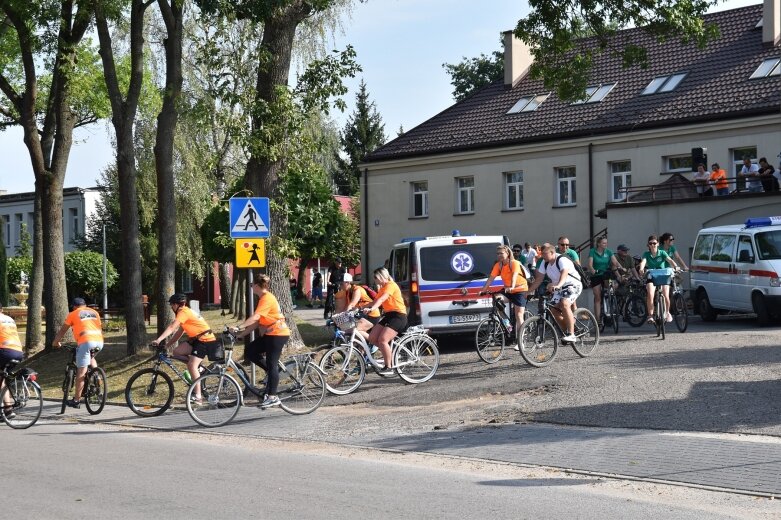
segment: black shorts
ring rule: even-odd
[[[208,356],[209,360],[214,361],[223,360],[225,356],[223,347],[220,341],[203,342],[199,340],[192,340],[189,342],[192,347],[191,355],[202,359]]]
[[[380,316],[373,317],[367,316],[363,316],[363,320],[364,319],[368,321],[373,325],[375,325],[380,321],[382,317]]]
[[[12,360],[19,360],[21,361],[24,357],[23,352],[14,349],[8,348],[0,348],[0,370],[4,367]]]
[[[407,315],[402,313],[396,312],[388,312],[382,316],[378,323],[379,325],[390,328],[394,330],[398,333],[401,333],[407,326]]]
[[[590,282],[591,280],[590,287],[593,288],[597,286],[602,285],[603,281],[610,280],[614,278],[612,271],[608,271],[603,273],[591,275]]]

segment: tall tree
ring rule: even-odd
[[[647,67],[647,53],[645,48],[615,38],[616,31],[628,27],[637,27],[660,40],[677,38],[702,48],[711,40],[718,36],[718,27],[706,24],[702,17],[711,6],[718,4],[718,0],[591,0],[576,2],[565,0],[529,0],[530,14],[519,21],[514,31],[515,36],[528,44],[534,59],[530,72],[533,77],[542,79],[547,89],[555,90],[561,99],[570,100],[582,98],[589,81],[589,73],[595,56],[605,51],[621,57],[625,67],[636,65]],[[578,39],[584,35],[592,35],[589,42]]]
[[[340,194],[352,196],[358,194],[360,175],[359,165],[367,155],[385,143],[384,125],[374,103],[370,101],[366,84],[362,79],[356,97],[356,105],[353,113],[348,120],[340,137],[340,143],[346,157],[337,154],[336,158],[337,166],[333,173],[333,178]]]
[[[22,0],[4,0],[0,5],[6,19],[0,36],[3,41],[3,60],[0,76],[0,88],[8,102],[0,109],[0,113],[9,123],[21,125],[35,178],[34,259],[29,301],[27,346],[34,349],[40,342],[40,317],[41,295],[45,295],[47,346],[67,313],[67,296],[65,280],[62,213],[63,185],[75,127],[96,121],[99,115],[91,111],[90,95],[97,93],[94,85],[83,81],[82,68],[91,65],[89,51],[79,46],[92,21],[92,11],[90,7],[67,0],[34,2]],[[39,101],[40,87],[48,89],[45,100]],[[76,102],[79,94],[86,103]],[[39,69],[47,72],[39,77]]]
[[[4,231],[5,226],[0,224],[0,306],[8,305],[8,297],[9,293],[8,288],[8,283],[7,256],[5,248]]]
[[[456,101],[461,101],[484,86],[499,80],[503,78],[504,69],[503,62],[503,52],[495,51],[489,56],[481,53],[480,57],[472,58],[463,57],[461,63],[451,64],[446,63],[442,65],[450,77],[453,88],[453,96]]]
[[[97,0],[94,5],[105,81],[111,103],[112,121],[116,136],[116,149],[123,258],[122,265],[122,279],[127,335],[127,352],[130,356],[146,343],[146,338],[142,298],[141,251],[139,237],[139,212],[136,185],[136,162],[134,144],[134,125],[142,88],[144,67],[143,59],[144,43],[143,34],[144,14],[150,2],[143,0],[130,0],[130,70],[126,94],[122,93],[118,69],[114,56],[113,43],[108,24],[109,17],[119,17],[121,13],[111,10],[111,1]]]

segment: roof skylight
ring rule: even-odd
[[[530,112],[535,110],[548,98],[550,94],[546,94],[533,96],[526,96],[517,101],[507,113],[508,114],[524,112]]]
[[[773,58],[765,59],[759,66],[751,76],[750,79],[762,78],[781,75],[781,67],[780,69],[781,58]]]
[[[686,76],[688,72],[680,72],[672,75],[656,77],[648,84],[641,94],[642,95],[647,95],[651,94],[669,92],[675,89],[682,81]]]
[[[608,83],[595,86],[590,86],[586,88],[585,95],[585,99],[573,102],[572,105],[575,105],[587,103],[593,103],[602,101],[616,85],[616,83]]]

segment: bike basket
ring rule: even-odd
[[[664,268],[662,269],[649,269],[648,272],[649,276],[652,281],[656,286],[669,285],[674,271],[670,268]]]
[[[335,325],[344,331],[348,331],[356,326],[355,318],[353,312],[349,311],[332,315],[331,319]]]

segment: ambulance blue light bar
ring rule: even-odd
[[[745,227],[748,228],[760,227],[769,226],[781,225],[781,216],[774,216],[770,217],[766,217],[748,218],[745,222]]]

